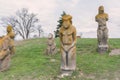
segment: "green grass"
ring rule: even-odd
[[[57,54],[53,56],[49,56],[45,55],[46,44],[45,44],[47,39],[30,39],[32,40],[28,40],[22,41],[17,43],[16,49],[16,53],[12,58],[11,65],[10,69],[4,72],[0,72],[0,80],[56,80],[57,75],[59,75],[60,69],[60,54],[59,50]],[[71,77],[66,77],[60,80],[118,80],[116,79],[120,80],[120,56],[109,56],[109,50],[107,53],[103,54],[99,54],[96,52],[97,46],[97,39],[90,39],[85,38],[83,39],[78,39],[77,42],[77,68],[76,70]],[[109,42],[110,50],[116,48],[120,48],[120,39],[109,39]],[[60,46],[59,42],[59,39],[56,39],[57,46],[58,50]],[[55,59],[55,62],[52,62],[51,59]]]

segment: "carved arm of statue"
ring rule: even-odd
[[[73,42],[68,49],[69,52],[71,49],[72,48],[76,45],[76,41],[77,39],[76,34],[76,30],[75,27],[72,34],[73,38]]]

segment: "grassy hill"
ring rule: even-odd
[[[49,56],[45,55],[46,43],[46,39],[30,39],[32,40],[28,40],[16,42],[16,54],[12,57],[11,66],[9,70],[4,72],[1,72],[0,75],[0,80],[58,80],[60,79],[56,79],[56,78],[60,71],[60,52],[53,56]],[[77,68],[76,70],[71,77],[64,77],[66,78],[60,80],[64,80],[120,80],[120,56],[109,56],[108,53],[110,52],[108,52],[104,54],[99,54],[96,52],[97,44],[97,40],[95,39],[88,39],[84,38],[86,39],[78,39],[77,42]],[[119,48],[120,48],[120,39],[110,39],[109,42],[110,49]],[[59,39],[56,39],[57,46],[58,50],[60,46],[59,42]]]

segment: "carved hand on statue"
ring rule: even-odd
[[[68,49],[67,51],[69,51],[74,47],[76,42],[74,41]]]
[[[61,42],[61,46],[64,51],[66,51],[66,48],[64,47],[62,43]]]
[[[75,45],[76,42],[74,41],[70,46],[69,48],[65,48],[63,45],[62,43],[62,47],[65,52],[69,52]]]

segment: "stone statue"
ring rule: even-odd
[[[102,6],[99,7],[99,11],[98,16],[97,14],[95,18],[96,22],[98,22],[97,36],[98,40],[98,51],[99,53],[103,53],[107,51],[108,49],[108,29],[106,25],[106,21],[108,21],[108,14],[104,13],[104,7]]]
[[[12,55],[15,54],[15,50],[14,41],[15,33],[13,31],[12,26],[8,25],[7,30],[7,35],[11,38],[10,43],[11,47],[10,48],[10,52]]]
[[[64,15],[62,18],[63,22],[61,28],[60,29],[60,33],[59,31],[60,36],[58,37],[60,37],[61,47],[61,69],[62,73],[61,76],[64,77],[62,76],[67,76],[71,75],[71,71],[72,73],[76,68],[76,38],[77,40],[76,35],[76,29],[72,24],[72,16],[70,15]]]
[[[56,53],[56,46],[53,36],[53,34],[49,33],[47,43],[47,47],[46,54],[48,55],[52,55]]]
[[[14,50],[13,46],[14,47],[13,41],[14,43],[13,39],[14,37],[14,33],[12,31],[12,27],[10,26],[8,26],[7,29],[8,34],[7,35],[0,38],[0,72],[3,71],[7,70],[8,69],[9,69],[11,57],[12,53],[13,55]]]
[[[11,60],[10,56],[11,58],[10,53],[9,47],[10,45],[10,37],[8,36],[6,36],[1,39],[0,40],[0,72],[8,69],[10,65],[10,58]]]

